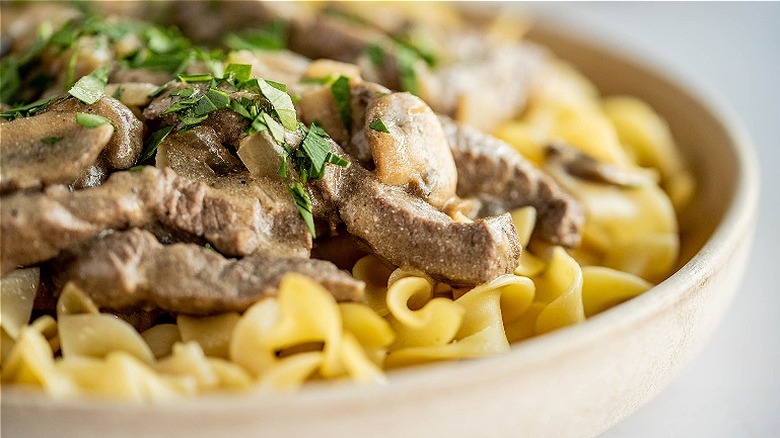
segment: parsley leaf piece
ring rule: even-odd
[[[273,84],[265,80],[261,79],[258,83],[259,88],[261,93],[270,103],[280,120],[285,129],[293,131],[298,127],[297,115],[291,97],[285,92],[273,86]]]
[[[365,48],[364,53],[365,55],[374,66],[379,67],[383,67],[386,61],[385,58],[385,51],[377,44],[371,44]]]
[[[249,134],[260,132],[270,129],[265,122],[265,120],[261,113],[255,118],[253,120],[251,124]]]
[[[188,83],[208,82],[215,78],[211,73],[203,73],[201,74],[179,74],[178,77],[181,82]]]
[[[189,128],[199,124],[206,120],[208,117],[208,115],[194,116],[183,114],[179,114],[179,120],[181,121],[185,128]]]
[[[187,98],[192,97],[196,90],[193,88],[184,88],[172,92],[171,91],[170,96],[174,96]]]
[[[351,163],[345,159],[341,157],[330,152],[327,155],[326,162],[332,164],[342,167],[347,168],[351,165]]]
[[[261,115],[273,138],[278,144],[284,143],[285,139],[285,132],[284,128],[280,123],[275,120],[267,113],[263,112]]]
[[[350,104],[351,96],[351,87],[349,78],[345,76],[339,76],[331,85],[330,89],[340,116],[347,132],[351,132],[352,124],[352,117]]]
[[[266,80],[267,83],[277,89],[285,93],[287,92],[287,88],[286,84],[283,83],[270,80]]]
[[[105,117],[96,114],[82,113],[77,113],[75,117],[76,122],[80,125],[87,128],[94,128],[100,126],[104,124],[111,124],[111,121]]]
[[[0,113],[0,117],[7,120],[13,120],[22,117],[28,117],[33,115],[45,108],[58,96],[51,96],[51,97],[40,99],[31,103],[9,109],[9,110]]]
[[[52,145],[57,143],[64,139],[63,138],[62,136],[52,136],[50,137],[45,137],[41,139],[41,142],[45,144]]]
[[[370,123],[369,126],[373,130],[381,132],[388,133],[390,132],[382,120],[382,119],[378,118]]]
[[[211,88],[204,95],[199,98],[193,108],[193,115],[196,117],[200,117],[205,116],[220,109],[228,108],[230,105],[230,97],[224,92],[215,88]]]
[[[231,99],[229,107],[231,110],[245,118],[249,119],[253,119],[249,111],[242,103],[235,99]]]
[[[316,232],[313,219],[312,204],[309,195],[303,187],[301,183],[297,182],[292,186],[288,188],[303,219],[308,227],[313,238],[316,238]]]
[[[75,97],[86,104],[93,104],[99,100],[104,94],[108,76],[108,66],[103,66],[94,70],[94,71],[78,80],[69,91],[69,94]]]
[[[223,41],[226,46],[233,50],[257,50],[266,51],[281,50],[287,48],[287,26],[283,21],[279,20],[271,23],[263,29],[243,32],[240,34],[231,33],[226,36]]]
[[[230,63],[225,70],[225,78],[229,78],[232,77],[237,83],[242,84],[248,81],[251,77],[252,66],[248,64],[234,64]]]
[[[306,134],[302,143],[301,148],[311,163],[307,172],[309,177],[313,179],[320,178],[324,173],[324,168],[330,151],[327,143],[323,137],[314,128],[313,124]]]
[[[167,126],[152,133],[147,140],[144,145],[144,149],[142,154],[137,163],[142,163],[148,160],[154,156],[160,143],[173,131],[174,127],[172,126]]]
[[[422,59],[414,51],[402,45],[398,44],[396,47],[396,57],[401,88],[406,91],[418,96],[420,95],[420,89],[415,66]]]
[[[19,65],[16,59],[13,55],[8,55],[1,60],[0,69],[3,73],[0,77],[0,102],[8,102],[12,101],[13,97],[21,86],[21,81],[19,73]]]

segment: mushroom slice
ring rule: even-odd
[[[425,200],[435,207],[440,208],[454,196],[458,178],[457,171],[447,140],[437,117],[426,103],[419,98],[409,93],[393,93],[376,98],[367,108],[364,127],[366,138],[370,146],[376,168],[375,172],[379,181],[385,184],[402,188],[408,192]],[[380,123],[383,128],[376,128]]]
[[[143,149],[143,125],[130,109],[114,98],[108,96],[104,96],[92,105],[85,104],[74,98],[69,98],[48,107],[46,112],[83,113],[97,114],[109,119],[117,130],[103,152],[102,157],[112,169],[127,169],[135,165]]]
[[[255,255],[237,259],[228,259],[216,252],[199,245],[182,243],[163,245],[149,232],[134,229],[124,232],[117,232],[94,239],[69,250],[55,261],[61,272],[60,283],[73,282],[90,296],[98,307],[119,310],[138,308],[157,308],[176,313],[203,315],[232,311],[242,312],[260,299],[277,294],[282,277],[289,272],[303,274],[320,283],[339,301],[362,301],[364,297],[364,282],[355,279],[329,262],[311,259]]]
[[[601,162],[587,154],[579,151],[573,147],[562,142],[555,142],[546,147],[545,152],[549,165],[560,166],[568,173],[573,176],[591,181],[609,184],[621,187],[635,187],[655,183],[657,178],[653,171],[639,168],[632,171],[610,164]]]
[[[571,247],[578,246],[584,224],[584,214],[581,207],[574,198],[562,190],[553,179],[534,166],[503,141],[470,127],[458,125],[447,117],[439,116],[454,157],[459,177],[458,181],[457,194],[465,198],[478,198],[482,203],[481,216],[489,216],[526,206],[534,206],[538,213],[539,221],[537,229],[541,237],[553,243]]]
[[[71,184],[92,165],[109,142],[114,132],[112,125],[106,124],[91,128],[82,126],[76,122],[76,112],[49,112],[0,124],[0,192],[4,193],[16,189],[31,189],[53,184]]]

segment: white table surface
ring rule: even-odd
[[[761,191],[759,219],[751,260],[737,298],[704,349],[663,392],[634,414],[602,435],[609,438],[626,437],[780,437],[780,245],[780,73],[780,3],[607,3],[550,3],[522,5],[526,9],[588,31],[600,39],[616,42],[690,80],[698,81],[707,90],[720,94],[737,113],[752,136],[761,166]]]

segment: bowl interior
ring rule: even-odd
[[[731,250],[737,262],[744,249],[737,239],[750,233],[758,189],[751,151],[739,145],[746,140],[693,92],[633,58],[544,24],[529,35],[581,70],[605,94],[630,94],[645,100],[667,119],[675,137],[698,180],[696,198],[681,217],[682,251],[681,270],[655,289],[586,322],[518,344],[507,355],[475,361],[429,365],[390,373],[388,386],[363,386],[346,383],[316,384],[294,394],[208,397],[154,406],[113,404],[86,400],[56,400],[3,387],[3,431],[34,435],[55,431],[61,436],[169,436],[173,433],[190,436],[281,434],[296,436],[414,436],[446,434],[456,436],[546,436],[591,435],[601,431],[640,406],[664,386],[704,340],[729,301],[733,280],[720,294],[704,295],[713,270],[730,259],[725,254]],[[716,298],[719,303],[701,306]]]

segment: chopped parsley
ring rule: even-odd
[[[305,190],[300,182],[295,182],[292,186],[288,188],[300,213],[313,237],[316,237],[316,232],[314,224],[313,215],[312,203],[307,191]]]
[[[68,92],[75,97],[84,103],[90,105],[95,103],[104,95],[108,76],[108,66],[103,66],[96,69],[89,74],[79,79]]]
[[[383,67],[385,64],[385,51],[377,44],[371,44],[364,49],[364,54],[374,66],[379,67]]]
[[[75,117],[76,122],[80,125],[87,128],[94,128],[106,124],[111,124],[111,121],[107,118],[96,114],[82,113],[77,113]]]
[[[63,140],[63,136],[51,136],[49,137],[45,137],[41,139],[41,142],[45,144],[52,145],[57,143]]]
[[[378,118],[370,123],[369,126],[373,130],[385,133],[389,133],[390,132],[386,125],[385,124],[382,119]]]
[[[245,31],[240,34],[230,33],[224,37],[223,42],[226,46],[233,50],[249,50],[272,51],[285,49],[287,46],[287,26],[285,22],[278,20],[261,29],[254,29]]]
[[[345,76],[339,76],[330,86],[331,93],[342,121],[347,132],[351,132],[352,124],[352,119],[350,102],[351,98],[351,88],[349,78]]]
[[[154,156],[160,143],[173,131],[174,127],[172,126],[167,126],[152,133],[147,140],[144,145],[144,149],[137,163],[142,163],[148,160]]]
[[[416,95],[420,96],[420,88],[416,70],[416,65],[421,59],[416,52],[400,44],[396,46],[396,58],[400,84],[402,89]]]
[[[252,66],[247,64],[236,64],[230,63],[225,70],[225,74],[224,78],[229,81],[235,84],[242,84],[248,82],[251,78]]]
[[[285,129],[293,131],[298,127],[297,115],[291,97],[284,91],[275,86],[277,83],[260,79],[258,82],[259,89],[262,94],[269,102],[280,121]]]
[[[181,82],[185,83],[189,83],[208,82],[214,79],[214,76],[210,73],[205,73],[201,74],[179,74],[178,77]]]
[[[59,97],[53,95],[52,97],[44,98],[28,104],[16,107],[0,113],[0,117],[7,120],[12,120],[23,117],[28,117],[36,114],[45,108],[54,100]]]

